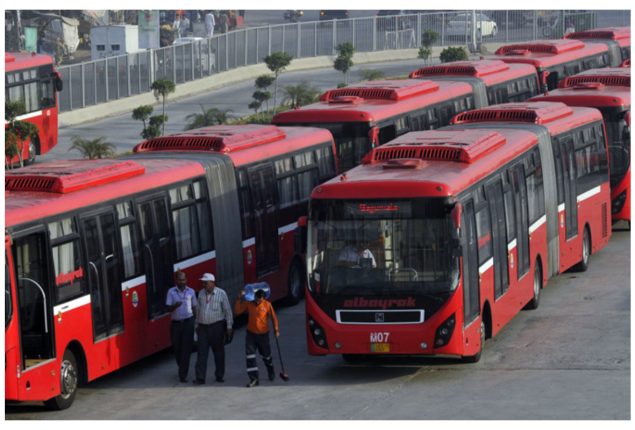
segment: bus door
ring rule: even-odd
[[[256,267],[258,276],[271,272],[277,269],[279,262],[278,230],[276,212],[277,208],[276,197],[277,186],[272,163],[257,166],[248,170],[249,179],[253,206],[256,247]]]
[[[173,260],[172,256],[173,240],[170,233],[167,197],[163,193],[138,202],[138,210],[143,248],[143,255],[146,278],[148,310],[148,319],[153,319],[165,313],[165,303],[167,291],[174,284],[173,277]]]
[[[492,224],[492,236],[494,267],[494,285],[495,297],[498,298],[508,289],[508,271],[507,244],[504,209],[502,183],[500,178],[488,185],[485,190],[490,212]]]
[[[468,326],[480,314],[479,274],[478,259],[478,245],[473,203],[472,199],[462,202],[463,209],[461,225],[462,245],[462,270],[464,313],[464,326]]]
[[[514,196],[514,204],[516,212],[515,217],[517,224],[517,237],[518,279],[528,272],[530,265],[529,242],[529,237],[528,202],[524,164],[520,163],[514,166],[509,172]]]
[[[81,218],[87,265],[87,276],[91,298],[94,340],[96,341],[123,330],[123,307],[121,293],[121,279],[120,256],[118,255],[117,232],[115,221],[115,215],[111,209],[91,214]]]
[[[577,196],[577,190],[576,181],[577,171],[575,157],[573,138],[569,135],[564,137],[560,140],[560,159],[562,170],[565,211],[566,239],[568,240],[577,235],[578,231]]]
[[[46,230],[42,227],[38,227],[13,238],[12,254],[17,285],[17,307],[15,311],[19,320],[19,341],[21,354],[16,365],[25,371],[22,376],[18,370],[18,390],[21,398],[28,399],[47,395],[53,390],[59,389],[58,365],[55,359],[55,351],[52,300]]]

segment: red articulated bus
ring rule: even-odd
[[[609,49],[605,43],[591,43],[569,39],[561,39],[557,40],[537,40],[531,42],[503,45],[495,52],[496,56],[488,56],[487,59],[498,59],[507,63],[521,63],[533,65],[541,78],[543,90],[556,88],[559,81],[567,77],[589,69],[605,67],[610,66]]]
[[[612,208],[612,222],[623,220],[630,224],[630,117],[631,113],[630,68],[605,68],[588,70],[580,74],[569,77],[562,81],[559,88],[544,95],[535,97],[530,101],[545,101],[562,102],[570,106],[592,107],[600,110],[604,119],[608,141]]]
[[[174,158],[213,162],[218,163],[219,154],[232,165],[238,194],[241,223],[240,227],[245,279],[238,285],[260,281],[268,282],[272,288],[271,300],[285,299],[289,303],[296,303],[303,297],[305,276],[303,243],[298,236],[298,218],[307,214],[310,193],[315,186],[335,176],[338,168],[332,136],[328,131],[320,128],[279,127],[271,125],[246,124],[234,126],[226,125],[212,126],[156,138],[141,143],[135,147],[131,159],[170,159]]]
[[[26,53],[5,53],[5,100],[14,102],[21,101],[24,105],[25,113],[15,119],[30,122],[38,127],[39,133],[38,137],[29,141],[27,145],[22,145],[22,158],[27,165],[34,162],[37,155],[45,154],[55,147],[58,141],[58,123],[57,92],[62,90],[62,81],[60,76],[53,66],[53,59],[46,55]],[[17,156],[5,162],[14,164],[20,160]]]
[[[143,144],[127,159],[103,160],[75,160],[44,163],[8,171],[5,178],[6,222],[5,245],[5,399],[13,401],[44,401],[49,408],[62,409],[72,405],[78,384],[94,380],[170,345],[169,318],[164,301],[176,270],[185,270],[192,287],[199,289],[197,279],[205,272],[213,272],[232,300],[246,283],[261,279],[271,283],[273,299],[287,298],[291,302],[299,300],[304,291],[304,265],[291,219],[306,213],[309,194],[314,185],[335,175],[336,169],[332,137],[324,129],[279,129],[273,126],[223,127],[191,131],[189,136],[168,136]],[[189,147],[197,152],[167,150],[173,145]],[[151,152],[154,145],[164,145],[164,151]],[[263,251],[271,253],[260,260]]]
[[[586,42],[599,43],[605,43],[609,48],[610,66],[617,67],[627,60],[630,60],[630,54],[631,40],[630,27],[607,27],[570,33],[564,38],[582,40]]]
[[[497,334],[522,308],[537,308],[541,290],[551,275],[576,262],[582,271],[588,264],[588,253],[583,253],[580,242],[559,242],[557,233],[573,228],[581,236],[592,230],[593,250],[601,249],[609,240],[608,199],[608,170],[601,115],[595,109],[569,108],[558,103],[552,108],[544,106],[522,111],[502,105],[477,111],[485,118],[488,112],[520,120],[509,124],[463,124],[430,131],[409,133],[369,152],[361,165],[316,188],[312,193],[308,221],[307,269],[309,278],[306,303],[308,351],[311,355],[344,354],[345,359],[367,354],[407,354],[460,357],[465,361],[479,360],[485,339]],[[551,135],[552,121],[564,130],[593,130],[593,140],[581,142],[585,164],[596,162],[589,172],[566,170],[567,176],[559,174],[554,162]],[[569,211],[560,217],[557,189],[564,189],[568,197],[572,189],[582,207],[580,211],[569,210],[570,200],[563,203]],[[570,167],[575,168],[577,139],[562,142]],[[592,186],[588,192],[575,192]]]
[[[477,61],[459,61],[424,67],[410,73],[409,78],[414,79],[428,79],[434,81],[455,81],[466,82],[472,85],[476,97],[487,101],[480,106],[503,103],[524,101],[540,93],[540,83],[535,68],[528,64],[510,64],[497,60],[481,60]]]
[[[455,114],[479,106],[487,100],[476,100],[471,84],[461,82],[454,82],[406,79],[402,80],[373,81],[354,84],[349,87],[330,90],[321,95],[320,102],[275,115],[272,121],[276,125],[321,127],[328,129],[334,137],[341,170],[345,171],[359,164],[363,156],[373,148],[389,141],[400,135],[411,131],[433,129],[446,125]]]

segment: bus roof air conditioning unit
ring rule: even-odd
[[[464,112],[457,115],[452,120],[451,124],[459,124],[483,122],[523,122],[539,124],[544,124],[572,115],[573,113],[572,109],[563,103],[559,102],[528,102],[524,103],[514,103],[502,104],[471,111]]]
[[[6,172],[5,179],[5,191],[47,192],[65,194],[126,179],[135,176],[142,175],[145,171],[145,167],[133,161],[104,160],[74,160],[54,162],[30,166],[13,171]]]
[[[437,83],[427,80],[419,80],[408,79],[404,80],[375,81],[362,83],[353,86],[330,90],[321,95],[320,101],[327,102],[333,102],[342,97],[356,97],[369,100],[379,100],[396,101],[411,97],[418,96],[433,92],[438,91],[439,87]]]
[[[403,135],[393,141],[372,150],[365,162],[370,164],[376,162],[386,162],[384,168],[407,167],[418,167],[419,163],[415,163],[410,160],[434,160],[470,163],[498,148],[506,142],[505,137],[499,133],[488,130],[458,130],[413,132]],[[404,165],[403,161],[411,161]]]
[[[160,137],[142,142],[134,148],[134,152],[169,151],[202,151],[228,153],[233,151],[246,149],[282,140],[286,138],[285,132],[276,126],[270,125],[246,124],[248,125],[220,125],[200,128],[177,134]]]

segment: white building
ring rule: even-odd
[[[137,25],[110,25],[108,26],[97,26],[92,28],[90,37],[91,43],[91,59],[94,60],[137,52],[139,51],[139,34]]]

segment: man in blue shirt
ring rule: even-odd
[[[187,286],[187,279],[184,272],[178,270],[175,274],[175,279],[176,285],[168,290],[166,302],[167,309],[171,314],[172,321],[171,326],[171,339],[176,361],[178,366],[178,375],[181,382],[186,382],[189,369],[191,352],[192,352],[197,301],[195,291],[191,288]]]

